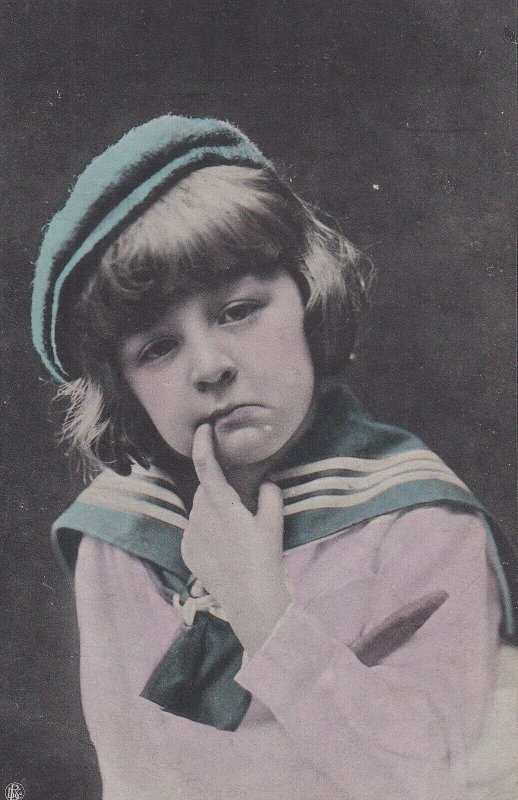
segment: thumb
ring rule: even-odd
[[[258,499],[258,510],[256,516],[264,522],[273,523],[282,529],[283,525],[283,499],[281,490],[277,485],[270,481],[266,481],[260,487]]]

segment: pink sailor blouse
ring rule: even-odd
[[[433,504],[382,515],[284,553],[284,565],[294,599],[267,642],[250,658],[245,654],[236,681],[253,695],[251,704],[238,730],[225,731],[168,713],[140,695],[147,679],[186,624],[180,610],[162,598],[142,561],[107,542],[84,536],[79,547],[75,579],[81,647],[81,688],[85,719],[98,756],[103,783],[103,800],[131,800],[143,797],[164,800],[180,797],[192,800],[336,800],[460,800],[467,795],[469,779],[468,757],[481,732],[494,691],[501,608],[496,580],[488,560],[486,526],[478,515],[444,504]],[[350,644],[406,604],[436,590],[447,592],[448,598],[413,636],[377,666],[367,667],[355,656]]]

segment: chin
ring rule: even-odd
[[[223,466],[234,467],[246,467],[269,460],[284,446],[285,440],[280,441],[270,435],[260,434],[253,429],[237,431],[232,436],[218,437],[217,442],[217,458]]]

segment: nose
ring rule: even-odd
[[[199,341],[192,355],[192,383],[201,394],[210,391],[216,391],[232,384],[237,374],[237,369],[230,354],[205,337],[203,341]]]

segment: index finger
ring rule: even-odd
[[[233,491],[225,476],[223,471],[216,458],[214,447],[212,427],[209,423],[202,423],[195,431],[193,439],[192,454],[192,458],[197,475],[200,482],[209,493],[217,495],[223,492]]]

